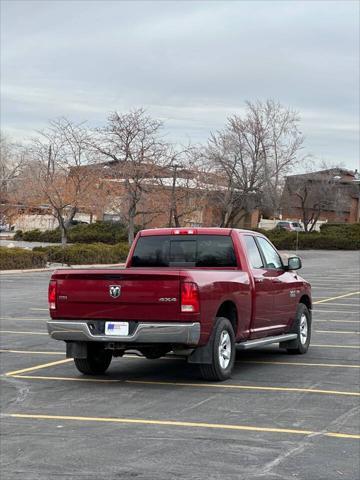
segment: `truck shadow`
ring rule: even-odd
[[[144,357],[131,358],[127,357],[118,359],[114,359],[108,372],[106,377],[119,379],[125,377],[130,380],[180,382],[187,382],[192,381],[201,382],[202,379],[198,365],[187,363],[186,359],[175,357],[169,356],[154,360],[149,360]],[[273,347],[264,347],[263,349],[259,349],[246,352],[242,351],[237,351],[232,380],[236,379],[250,381],[253,379],[260,380],[268,380],[269,368],[274,368],[272,362],[281,361],[285,361],[289,358],[287,354],[281,350]],[[281,372],[279,376],[281,378]]]

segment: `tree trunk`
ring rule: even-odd
[[[307,214],[307,210],[304,204],[304,202],[302,199],[301,201],[302,219],[304,227],[304,230],[306,234],[308,231],[308,224],[309,222]]]
[[[172,221],[173,215],[172,206],[170,209],[169,215],[168,228],[172,228]]]
[[[67,239],[68,230],[75,215],[77,211],[77,207],[71,207],[71,208],[70,212],[67,218],[62,216],[62,212],[58,212],[56,213],[56,217],[58,221],[61,233],[61,243],[64,247],[67,243],[68,237]]]
[[[134,238],[134,218],[132,217],[131,216],[129,220],[128,233],[128,242],[130,246],[133,242]]]
[[[229,202],[225,207],[225,211],[223,213],[222,219],[222,223],[221,227],[226,228],[227,228],[230,226],[231,218],[233,211],[233,209]]]
[[[180,224],[180,220],[177,210],[176,206],[175,204],[173,211],[174,224],[176,228],[178,228],[182,225]]]
[[[130,246],[133,243],[135,235],[135,225],[136,207],[133,205],[130,206],[128,214],[129,215],[128,234],[128,242]]]
[[[61,232],[61,242],[62,246],[66,246],[67,242],[67,231],[63,224],[60,226]]]
[[[320,210],[315,214],[313,215],[312,219],[312,223],[310,229],[308,231],[310,234],[314,229],[316,224],[320,216],[321,210]]]

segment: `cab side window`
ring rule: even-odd
[[[246,248],[249,260],[251,267],[255,269],[259,269],[264,267],[262,259],[258,248],[254,238],[253,236],[245,235],[244,238],[246,246]]]
[[[274,269],[278,269],[282,268],[283,265],[280,257],[278,253],[277,252],[267,240],[261,237],[257,237],[257,240],[263,254],[266,263],[265,268]]]

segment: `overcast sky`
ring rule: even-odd
[[[222,128],[228,116],[243,109],[245,100],[272,98],[299,111],[302,118],[301,127],[306,137],[306,151],[325,161],[345,164],[349,168],[359,168],[359,1],[153,1],[1,0],[1,84],[2,90],[1,117],[2,129],[16,139],[31,136],[34,130],[43,128],[49,119],[63,115],[75,120],[88,120],[90,126],[103,124],[110,110],[126,111],[135,107],[145,106],[152,115],[164,121],[168,138],[175,142],[205,142],[210,132]]]

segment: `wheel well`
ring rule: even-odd
[[[303,295],[300,299],[299,303],[303,303],[310,311],[312,307],[311,302],[311,301],[308,295]]]
[[[225,301],[220,307],[217,312],[216,317],[224,317],[229,319],[233,327],[235,335],[237,334],[238,320],[237,310],[235,304],[231,301]]]

